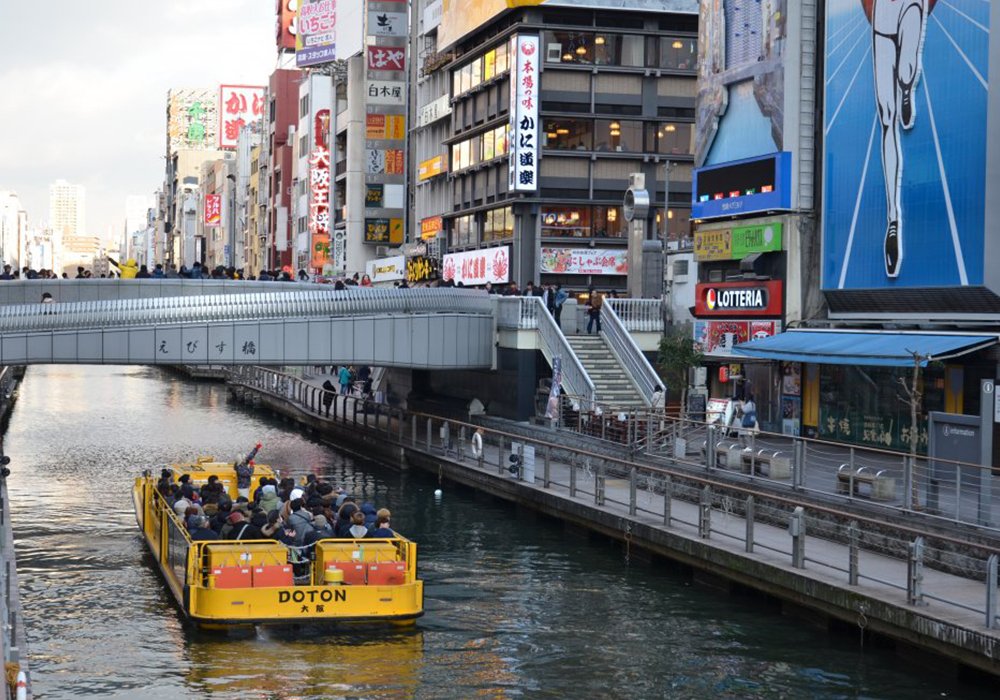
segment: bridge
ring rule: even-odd
[[[652,406],[663,400],[661,381],[642,352],[653,350],[662,330],[658,300],[609,300],[602,310],[603,332],[599,337],[581,338],[556,324],[539,297],[498,297],[479,290],[456,288],[349,288],[343,291],[316,284],[215,280],[144,279],[140,280],[29,280],[0,283],[0,364],[291,365],[368,364],[383,367],[441,370],[497,368],[497,349],[540,351],[550,365],[559,356],[564,390],[586,404],[601,401],[617,406]]]

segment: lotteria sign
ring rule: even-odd
[[[779,316],[782,312],[782,281],[768,281],[766,282],[742,282],[697,284],[696,295],[695,316]]]

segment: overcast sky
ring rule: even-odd
[[[112,225],[116,233],[123,228],[127,195],[152,193],[162,184],[164,173],[166,94],[171,87],[212,87],[223,83],[264,84],[276,64],[274,0],[95,0],[0,0],[0,188],[17,191],[33,225],[41,225],[48,217],[48,186],[59,177],[86,187],[88,231],[105,238]]]

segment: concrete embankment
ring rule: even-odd
[[[892,641],[900,651],[929,653],[963,671],[971,669],[1000,676],[1000,636],[996,627],[996,588],[986,585],[986,561],[993,549],[969,542],[967,576],[956,574],[957,566],[933,568],[925,563],[925,554],[947,547],[956,557],[964,542],[917,529],[912,523],[896,527],[890,522],[772,494],[754,486],[738,487],[717,478],[634,464],[609,456],[573,449],[574,434],[566,432],[559,444],[547,444],[495,427],[485,431],[481,455],[472,456],[471,425],[461,440],[461,427],[392,409],[370,407],[367,413],[352,399],[337,398],[330,418],[318,416],[319,394],[307,382],[275,375],[241,378],[229,388],[237,398],[295,421],[321,438],[345,450],[405,468],[419,467],[452,481],[624,542],[631,551],[641,550],[685,564],[711,585],[757,591],[781,602],[782,609],[834,627],[847,626]],[[509,470],[511,454],[525,455],[513,442],[535,447],[534,474],[514,479]]]

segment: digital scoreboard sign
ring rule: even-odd
[[[701,168],[694,171],[692,187],[692,217],[699,219],[734,216],[757,212],[791,209],[791,152],[780,152],[774,154]]]

